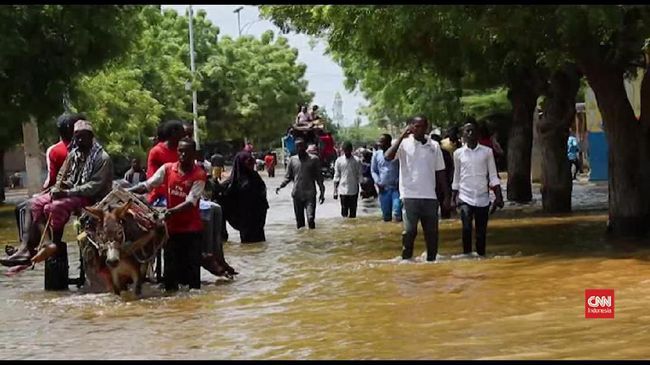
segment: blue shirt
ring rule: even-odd
[[[569,136],[567,143],[567,155],[569,160],[577,160],[578,158],[578,153],[580,150],[577,139],[575,136]]]
[[[398,188],[399,180],[399,162],[397,158],[392,161],[387,161],[384,156],[384,151],[378,150],[373,153],[371,161],[371,173],[374,181],[378,185],[389,188],[389,187]]]

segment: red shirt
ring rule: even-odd
[[[334,147],[334,141],[332,137],[328,135],[323,135],[319,137],[323,145],[323,152],[324,156],[328,156],[334,154],[336,154],[336,151]]]
[[[43,185],[43,189],[46,189],[54,185],[56,182],[57,175],[61,168],[68,154],[68,148],[69,142],[59,141],[59,142],[49,147],[46,152],[46,160],[48,175]]]
[[[490,137],[481,137],[483,138],[479,138],[478,143],[482,145],[486,146],[492,149],[493,147],[492,141]]]
[[[173,163],[179,161],[178,153],[176,149],[170,149],[165,142],[160,142],[149,151],[147,162],[147,168],[146,175],[147,179],[154,175],[157,170],[166,163]],[[165,183],[164,184],[152,190],[148,196],[149,203],[153,203],[158,197],[165,195],[166,191]]]
[[[195,181],[207,181],[207,176],[203,169],[195,163],[191,172],[187,174],[183,174],[180,170],[180,162],[175,163],[170,163],[165,165],[165,179],[167,202],[167,209],[172,208],[185,202]],[[172,215],[166,221],[167,227],[170,234],[197,232],[201,232],[203,228],[203,224],[200,216],[199,203],[190,208]]]
[[[267,168],[274,166],[275,159],[273,155],[266,155],[264,159],[265,164]]]

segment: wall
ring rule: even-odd
[[[590,181],[602,181],[608,179],[608,149],[606,136],[606,132],[603,127],[603,121],[597,103],[594,92],[591,88],[587,88],[585,95],[586,117],[587,115],[588,146],[587,150],[591,170],[590,175]],[[641,82],[643,78],[643,70],[639,70],[636,78],[625,81],[625,87],[628,98],[638,119],[640,115],[640,92]]]
[[[4,157],[4,166],[5,184],[9,183],[8,177],[18,171],[21,176],[21,187],[25,187],[26,180],[26,172],[25,153],[22,145],[18,145],[12,149],[5,152]],[[46,168],[45,155],[44,151],[41,151],[41,155],[42,165],[44,168],[41,175],[41,181],[44,181],[47,172]]]

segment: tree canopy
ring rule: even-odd
[[[72,80],[78,75],[99,69],[108,61],[119,58],[129,49],[132,41],[139,34],[140,26],[137,15],[142,6],[124,5],[15,5],[0,7],[0,31],[3,36],[0,40],[0,108],[4,127],[0,139],[1,148],[9,148],[20,140],[20,125],[32,116],[43,122],[63,111],[63,97]]]
[[[194,17],[196,78],[192,79],[189,64],[189,50],[188,17],[171,10],[160,11],[156,6],[147,6],[138,14],[143,30],[125,57],[97,72],[80,76],[75,84],[73,102],[75,109],[88,112],[97,127],[98,135],[113,155],[121,154],[143,158],[150,146],[148,138],[154,136],[156,126],[163,121],[171,119],[192,120],[190,84],[198,90],[198,108],[201,139],[209,141],[248,138],[258,143],[266,143],[280,138],[295,115],[297,104],[311,102],[312,94],[307,92],[307,83],[304,78],[306,66],[297,62],[297,50],[291,48],[284,37],[276,38],[271,31],[259,37],[219,38],[219,29],[207,19],[205,11],[198,11]]]

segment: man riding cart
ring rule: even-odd
[[[26,239],[22,240],[20,248],[10,256],[0,260],[2,265],[11,267],[21,265],[28,265],[42,261],[56,253],[64,244],[62,240],[64,227],[71,215],[80,213],[81,208],[88,206],[102,199],[111,189],[113,169],[110,157],[95,140],[91,123],[85,120],[78,120],[74,125],[74,135],[73,146],[66,158],[57,178],[55,185],[48,191],[31,199],[29,212],[32,223],[29,228]],[[45,236],[43,232],[51,230],[51,241],[47,243],[43,242]]]

